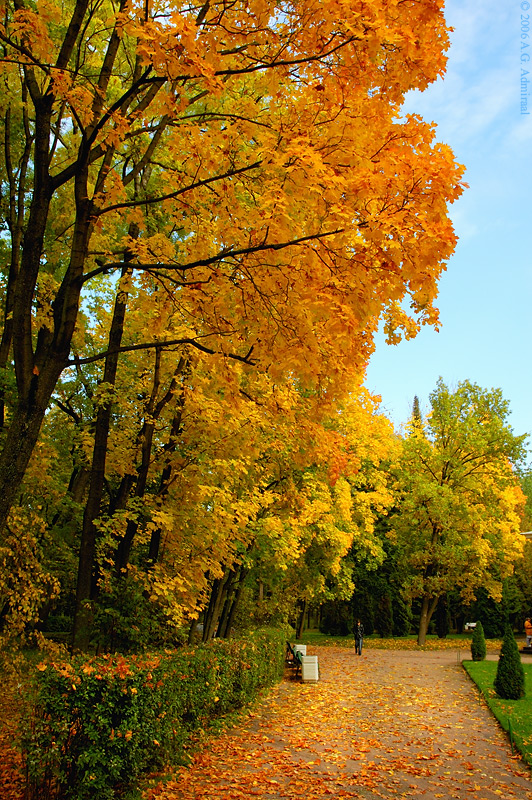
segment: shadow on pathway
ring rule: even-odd
[[[531,774],[518,757],[512,757],[507,739],[486,707],[479,703],[478,694],[458,663],[456,652],[367,651],[360,657],[346,648],[316,647],[308,652],[319,656],[321,681],[316,685],[285,681],[271,693],[245,722],[210,743],[211,751],[197,756],[190,768],[180,770],[175,779],[145,793],[148,800],[210,800],[259,797],[269,800],[320,800],[331,797],[370,800],[381,798],[448,798],[484,800],[532,800]]]

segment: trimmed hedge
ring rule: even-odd
[[[215,718],[250,703],[262,688],[273,685],[282,678],[284,666],[285,633],[281,631],[259,631],[243,639],[219,640],[195,648],[139,657],[108,656],[92,658],[78,657],[67,663],[43,663],[37,666],[34,712],[23,741],[28,779],[28,797],[32,800],[111,800],[127,787],[134,785],[141,774],[154,767],[183,762],[185,743],[192,732],[206,726]]]
[[[517,700],[525,694],[525,677],[520,655],[513,631],[508,623],[505,625],[505,632],[499,657],[494,685],[495,690],[502,699]]]

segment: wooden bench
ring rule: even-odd
[[[295,670],[295,676],[299,677],[301,673],[301,667],[302,663],[301,658],[301,653],[293,648],[289,641],[285,641],[287,646],[286,651],[285,662],[287,666]]]

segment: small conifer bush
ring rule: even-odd
[[[499,696],[504,699],[516,700],[524,695],[524,685],[525,681],[524,672],[520,656],[513,632],[508,622],[505,627],[505,631],[502,645],[500,653],[494,685],[495,690]]]
[[[473,661],[481,661],[485,659],[486,655],[486,643],[482,623],[478,621],[474,630],[471,643],[471,652]]]

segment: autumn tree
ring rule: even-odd
[[[247,546],[241,557],[248,570],[239,579],[240,586],[246,578],[259,583],[270,597],[267,614],[293,618],[297,607],[301,619],[309,604],[317,605],[332,597],[349,597],[352,591],[351,568],[346,555],[355,547],[359,553],[380,554],[380,545],[373,529],[377,510],[388,506],[391,496],[377,466],[395,445],[390,422],[377,412],[377,402],[359,385],[339,410],[305,393],[304,399],[296,392],[284,396],[282,413],[265,423],[263,445],[257,463],[246,466],[246,479],[260,489],[260,510],[249,519]],[[226,580],[235,581],[233,574],[228,570]]]
[[[167,631],[203,614],[205,638],[226,634],[249,572],[256,576],[262,568],[270,580],[274,572],[301,576],[300,570],[291,571],[292,564],[307,559],[311,569],[301,589],[310,599],[318,584],[342,568],[341,558],[353,541],[366,548],[372,547],[371,520],[374,506],[381,508],[390,499],[381,479],[370,478],[370,468],[390,447],[391,425],[376,413],[377,402],[358,386],[340,409],[318,393],[301,390],[295,382],[281,386],[240,364],[225,369],[215,358],[191,354],[184,384],[180,382],[166,405],[157,402],[148,415],[153,434],[146,436],[146,403],[152,395],[153,376],[158,374],[158,393],[165,398],[172,381],[171,358],[164,357],[156,374],[149,371],[151,352],[143,351],[124,355],[118,373],[107,447],[105,489],[98,525],[98,560],[94,563],[97,586],[91,598],[96,601],[97,629],[115,643],[120,629],[127,637],[127,625],[116,616],[132,592],[146,605],[145,616],[167,615]],[[65,414],[71,428],[86,407],[70,382],[62,380],[54,416],[79,407],[77,414]],[[92,455],[92,437],[81,431],[87,459]],[[299,600],[289,579],[283,589],[284,596]],[[149,465],[142,494],[138,490],[145,465]],[[176,410],[180,412],[178,429],[174,424]]]
[[[236,551],[227,550],[225,560],[220,559],[221,572],[213,566],[212,590],[206,610],[206,619],[219,615],[218,631],[225,636],[224,610],[237,599],[236,592],[245,589],[249,619],[293,619],[297,607],[300,617],[309,604],[316,605],[331,597],[349,597],[352,591],[351,568],[345,557],[352,547],[362,553],[380,553],[379,543],[373,529],[376,509],[385,507],[391,498],[383,481],[374,476],[379,462],[394,444],[390,422],[377,413],[377,403],[360,385],[340,410],[307,393],[274,391],[270,403],[261,405],[260,426],[248,426],[246,455],[251,455],[249,444],[260,445],[255,461],[246,457],[245,466],[230,459],[227,467],[234,476],[234,482],[226,475],[218,491],[227,491],[225,505],[232,509],[236,494],[244,504],[248,502],[249,513],[243,529],[233,531],[231,539],[241,545]],[[233,498],[228,491],[232,484]]]
[[[392,500],[381,464],[397,444],[390,423],[378,413],[377,402],[359,385],[340,409],[316,393],[275,385],[264,376],[236,365],[230,371],[212,370],[213,358],[191,356],[185,385],[166,403],[151,403],[155,376],[160,396],[166,398],[172,381],[171,358],[160,359],[156,372],[149,370],[152,353],[141,351],[124,355],[118,373],[107,447],[105,489],[98,524],[98,555],[91,578],[97,584],[92,597],[100,646],[137,648],[146,636],[176,636],[186,621],[192,622],[201,614],[205,639],[229,633],[245,586],[259,577],[269,596],[267,615],[285,619],[298,604],[319,603],[329,598],[352,595],[351,558],[378,563],[382,552],[379,538],[374,531],[375,521]],[[90,463],[93,439],[90,432],[96,419],[99,387],[93,386],[95,405],[91,414],[85,393],[92,394],[88,372],[82,383],[62,379],[56,393],[56,410],[47,416],[46,430],[51,424],[82,444],[71,453],[75,460]],[[58,519],[51,527],[57,536],[62,526],[70,527],[68,515],[59,507]],[[152,433],[147,436],[146,403]],[[174,424],[176,409],[179,413],[179,429]],[[256,618],[256,609],[250,608],[250,618]]]
[[[399,105],[406,90],[424,87],[444,71],[448,35],[439,4],[428,0],[415,5],[364,1],[351,6],[332,4],[253,3],[157,6],[149,4],[94,5],[78,0],[60,9],[49,3],[5,3],[1,34],[2,49],[3,215],[10,246],[4,293],[4,327],[0,365],[6,372],[4,391],[6,433],[0,472],[2,523],[13,505],[59,376],[78,361],[71,345],[80,323],[79,312],[99,274],[122,275],[120,301],[126,304],[131,278],[149,281],[174,297],[176,324],[156,334],[150,330],[142,346],[182,342],[281,373],[287,364],[315,380],[326,380],[320,359],[334,362],[339,373],[367,358],[377,317],[388,309],[390,330],[403,322],[411,334],[416,323],[403,317],[397,303],[408,294],[422,321],[435,322],[433,303],[438,276],[455,243],[445,206],[460,193],[460,171],[447,147],[434,143],[434,131],[417,117],[398,118]],[[106,348],[109,359],[126,346],[119,337]]]
[[[524,436],[515,436],[507,422],[508,406],[500,390],[484,390],[468,381],[461,382],[455,391],[450,391],[441,379],[430,397],[431,411],[422,428],[418,421],[404,440],[396,471],[398,508],[393,520],[393,534],[401,545],[409,572],[406,588],[409,597],[421,599],[421,612],[418,637],[419,644],[424,644],[427,629],[440,597],[458,587],[464,599],[474,598],[475,589],[483,585],[495,599],[500,599],[504,577],[510,574],[522,548],[519,530],[523,497],[514,467],[523,455]]]
[[[434,304],[438,279],[456,243],[446,208],[461,192],[461,173],[448,147],[436,142],[433,127],[414,115],[399,115],[405,92],[424,88],[444,72],[448,35],[440,4],[434,0],[411,4],[361,0],[355,4],[271,2],[136,4],[69,0],[66,5],[5,0],[0,30],[3,158],[0,168],[2,218],[4,229],[3,332],[0,346],[2,450],[0,454],[0,531],[5,546],[7,517],[19,514],[20,489],[60,378],[101,362],[91,462],[78,473],[87,490],[78,573],[78,608],[91,601],[111,423],[124,354],[149,349],[155,375],[158,357],[170,354],[176,379],[189,351],[212,357],[213,369],[225,374],[232,364],[267,375],[278,387],[296,378],[301,388],[337,399],[345,396],[368,360],[379,317],[384,317],[389,339],[414,335],[420,324],[438,322]],[[110,315],[104,337],[92,339],[90,310],[104,277],[109,279]],[[133,337],[126,321],[131,313],[145,313],[146,328]],[[134,475],[129,492],[143,495],[143,472]],[[149,314],[156,295],[160,298],[161,314]],[[121,558],[126,562],[130,536],[124,540]],[[407,298],[413,315],[403,312]]]

